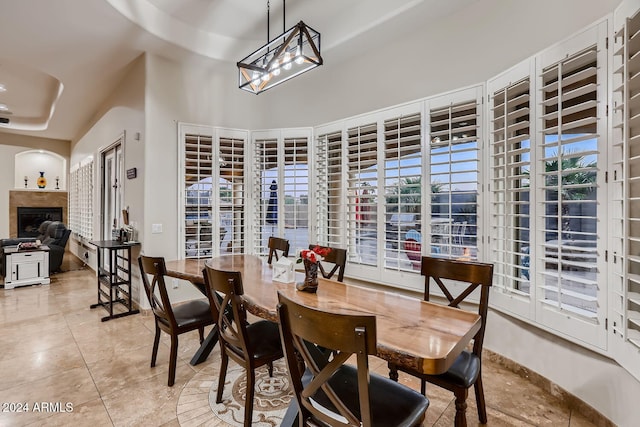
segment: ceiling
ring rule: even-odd
[[[125,75],[128,65],[144,52],[150,52],[180,61],[192,55],[234,63],[267,42],[267,0],[0,0],[2,11],[0,33],[0,133],[11,133],[56,139],[73,140],[79,137],[84,128],[97,113],[100,106]],[[287,29],[301,20],[322,34],[322,52],[350,52],[349,47],[362,46],[364,36],[367,41],[381,42],[390,37],[399,37],[412,29],[454,12],[477,0],[290,0],[286,4],[284,20]],[[270,38],[283,32],[283,1],[270,1]],[[340,55],[334,55],[334,64],[325,62],[325,67],[337,65]]]

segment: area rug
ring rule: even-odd
[[[222,422],[228,425],[242,427],[244,423],[244,410],[247,378],[245,370],[230,360],[223,393],[223,401],[219,404],[215,402],[216,398],[219,373],[218,369],[199,372],[185,386],[180,396],[177,410],[178,420],[181,426],[202,425],[218,425]],[[279,426],[293,397],[284,360],[279,360],[274,363],[273,377],[269,377],[266,366],[257,369],[253,406],[252,426],[263,427],[272,427]]]

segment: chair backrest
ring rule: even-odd
[[[303,420],[307,420],[311,416],[330,425],[371,426],[371,410],[369,402],[369,380],[368,355],[376,353],[376,318],[371,315],[348,315],[329,313],[301,305],[278,293],[278,313],[282,343],[293,387]],[[338,387],[351,389],[350,398],[355,400],[354,391],[357,391],[358,408],[353,409],[353,405],[347,406],[335,391]],[[357,362],[357,376],[349,376],[350,379],[357,378],[357,384],[344,384],[345,372],[353,372],[353,367],[345,363],[355,353]],[[302,357],[313,377],[305,386],[302,381],[303,374],[298,363],[298,354]],[[333,355],[330,361],[316,357],[317,345],[326,349]],[[342,423],[337,421],[343,417]]]
[[[168,294],[165,280],[166,270],[165,261],[163,257],[151,257],[141,255],[138,259],[143,285],[150,305],[155,318],[175,330],[177,329],[177,325]],[[152,275],[152,280],[149,284],[148,275]]]
[[[345,268],[346,267],[347,253],[346,249],[334,248],[333,247],[319,246],[322,248],[329,248],[330,252],[325,256],[323,261],[319,262],[319,269],[323,277],[329,279],[337,272],[338,273],[337,280],[341,282],[343,281]],[[326,263],[333,264],[332,268],[328,272],[325,268]],[[314,249],[320,245],[309,245],[309,249]]]
[[[276,262],[279,258],[279,255],[277,251],[281,252],[283,257],[287,258],[290,248],[289,240],[285,239],[271,236],[269,237],[268,246],[269,251],[268,258],[268,264],[272,264],[272,259],[275,255]]]
[[[220,336],[221,344],[246,361],[255,352],[247,338],[247,325],[246,310],[241,297],[244,293],[241,273],[236,271],[224,271],[205,266],[204,273],[207,295]]]
[[[449,306],[460,308],[459,304],[465,300],[476,288],[480,287],[480,299],[478,303],[478,311],[482,320],[480,329],[474,338],[473,353],[480,356],[482,350],[488,307],[489,292],[493,278],[493,264],[438,258],[423,256],[421,264],[421,274],[425,277],[424,300],[429,301],[431,278],[436,283],[449,302]],[[452,288],[451,284],[447,285],[443,280],[450,280],[467,285],[455,298],[450,290]]]

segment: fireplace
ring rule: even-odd
[[[17,213],[18,237],[37,237],[39,234],[38,229],[42,222],[47,220],[56,221],[62,221],[63,217],[63,212],[61,207],[17,207]]]

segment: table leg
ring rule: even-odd
[[[212,329],[204,340],[195,354],[191,359],[190,364],[194,366],[205,361],[212,350],[215,346],[218,340],[218,328],[217,324],[214,324]]]

